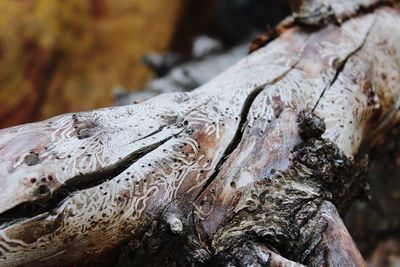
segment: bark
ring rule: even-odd
[[[191,92],[164,94],[138,104],[59,116],[42,122],[5,129],[0,132],[0,219],[0,254],[3,266],[24,265],[103,265],[116,264],[122,266],[164,265],[289,266],[364,266],[364,261],[346,229],[338,213],[344,211],[355,197],[362,195],[366,188],[364,178],[367,161],[365,154],[376,139],[399,120],[400,90],[400,49],[400,10],[395,2],[362,0],[358,1],[324,1],[322,6],[309,1],[297,6],[298,13],[279,26],[274,39],[210,81]]]

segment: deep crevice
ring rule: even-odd
[[[337,69],[335,75],[330,83],[324,88],[319,97],[311,112],[314,113],[325,93],[329,88],[331,88],[338,78],[339,76],[343,71],[345,67],[345,66],[350,58],[362,49],[366,42],[371,31],[375,24],[376,20],[374,20],[370,28],[368,30],[361,44],[354,50],[349,53],[341,63]]]
[[[247,117],[249,113],[251,107],[255,99],[266,87],[274,84],[278,82],[283,79],[286,75],[296,67],[300,61],[302,57],[305,46],[300,52],[300,58],[286,71],[280,75],[276,77],[270,81],[255,88],[247,97],[244,103],[243,108],[241,112],[239,124],[236,132],[234,136],[224,152],[222,156],[216,166],[213,174],[209,177],[204,185],[195,198],[193,202],[197,200],[205,190],[214,180],[217,176],[222,166],[228,159],[233,151],[238,147],[241,142],[247,121]]]
[[[43,198],[38,200],[21,203],[6,211],[0,214],[0,229],[1,229],[17,221],[24,219],[31,218],[40,214],[50,213],[65,200],[74,193],[83,190],[89,189],[114,178],[120,174],[139,159],[145,155],[151,152],[178,134],[179,134],[185,130],[183,129],[172,136],[171,136],[151,145],[133,152],[124,158],[113,164],[93,173],[78,175],[66,181],[65,184],[52,193],[49,198]],[[149,134],[134,141],[133,143],[146,139],[160,132],[169,125],[164,125]],[[183,117],[207,103],[205,102],[190,109]],[[182,127],[181,120],[173,121],[180,128]],[[48,187],[43,190],[49,193]],[[39,189],[37,193],[40,193],[42,190]]]
[[[50,213],[65,200],[74,193],[83,190],[89,189],[114,178],[120,174],[142,157],[156,149],[172,138],[171,136],[158,142],[137,150],[117,162],[98,171],[92,173],[76,176],[66,181],[65,184],[58,189],[48,198],[28,202],[24,202],[0,214],[0,222],[1,224],[0,229],[8,225],[16,220],[30,218],[40,214],[48,212]],[[158,133],[159,131],[154,132]]]
[[[195,202],[198,198],[204,191],[214,180],[219,173],[220,169],[221,169],[223,164],[224,164],[231,154],[240,143],[244,132],[245,124],[247,121],[247,117],[251,107],[255,99],[262,91],[266,85],[263,85],[258,87],[252,92],[248,95],[244,103],[242,111],[241,111],[239,124],[236,132],[234,136],[224,152],[216,166],[214,171],[211,176],[207,180],[205,184],[204,184],[194,200]]]
[[[240,143],[243,135],[247,120],[247,117],[251,107],[255,99],[263,90],[269,83],[257,87],[248,95],[244,103],[243,108],[241,112],[239,124],[236,132],[234,136],[224,152],[222,156],[217,164],[213,173],[207,180],[207,182],[203,185],[201,189],[193,201],[194,203],[205,189],[209,186],[219,173],[219,171],[230,155],[237,147]],[[167,203],[161,210],[158,216],[154,220],[159,223],[163,215],[168,208],[174,203],[184,196],[186,194],[181,194],[176,198]],[[152,225],[150,223],[143,232],[140,239],[141,240],[143,239],[146,233],[149,233]],[[289,72],[293,67],[282,75],[277,77],[271,84],[279,80]],[[194,225],[193,216],[192,218],[192,222]]]

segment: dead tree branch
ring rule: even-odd
[[[139,104],[59,116],[42,122],[18,126],[0,131],[0,219],[0,265],[109,265],[198,265],[211,264],[231,266],[291,266],[304,264],[310,266],[364,266],[364,261],[338,215],[356,197],[363,192],[363,174],[367,163],[364,154],[377,137],[397,121],[400,103],[400,19],[399,8],[393,2],[360,0],[356,1],[324,1],[325,5],[313,5],[309,14],[306,5],[274,40],[251,54],[209,82],[188,93],[164,94]]]

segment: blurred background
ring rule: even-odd
[[[179,56],[173,57],[173,63],[191,58],[193,40],[199,35],[207,35],[220,41],[224,47],[232,46],[247,39],[258,30],[264,29],[267,24],[274,25],[288,12],[284,4],[277,4],[269,0],[167,0],[8,0],[0,0],[0,128],[33,121],[41,120],[58,114],[75,111],[82,111],[113,105],[112,91],[120,87],[128,91],[134,91],[143,86],[152,76],[150,71],[142,62],[143,55],[147,52],[162,52],[171,51]]]
[[[272,27],[289,14],[288,0],[103,0],[0,0],[0,128],[40,120],[64,113],[82,111],[115,105],[127,104],[145,99],[157,94],[173,90],[189,90],[202,84],[247,54],[251,40],[268,26]],[[371,169],[367,178],[371,185],[371,200],[367,202],[356,202],[346,215],[346,223],[358,246],[371,266],[400,266],[400,142],[400,126],[398,126],[371,155]]]

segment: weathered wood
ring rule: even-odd
[[[363,260],[337,214],[336,208],[342,211],[362,190],[365,161],[361,155],[376,136],[396,121],[400,103],[400,48],[400,10],[392,3],[372,1],[371,6],[358,13],[357,4],[367,5],[366,1],[354,1],[349,9],[345,1],[333,1],[344,12],[324,13],[336,19],[322,19],[323,27],[310,30],[306,20],[288,27],[266,46],[257,50],[209,82],[189,93],[164,94],[139,104],[82,113],[64,115],[41,122],[0,130],[0,216],[2,223],[0,230],[0,254],[2,265],[37,265],[46,266],[80,264],[105,265],[117,262],[121,265],[183,265],[222,264],[227,266],[292,264],[296,262],[313,266],[328,265],[364,265]]]

